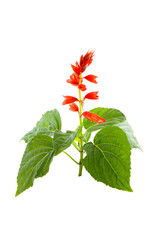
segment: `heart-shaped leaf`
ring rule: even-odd
[[[90,142],[84,145],[84,149],[88,155],[82,160],[82,162],[86,169],[91,175],[95,180],[102,182],[111,187],[116,188],[121,190],[132,191],[129,183],[130,179],[130,161],[131,149],[130,144],[125,133],[119,127],[115,126],[109,126],[104,129],[100,130],[96,135],[94,139],[94,143]]]
[[[38,134],[42,134],[52,136],[54,135],[55,130],[61,130],[61,118],[59,113],[58,110],[54,109],[55,110],[48,111],[44,114],[43,114],[41,119],[39,120],[34,128],[22,137],[22,141],[23,140],[27,143],[33,139],[33,137],[37,135]]]
[[[89,119],[84,118],[83,123],[84,126],[86,130],[86,132],[84,136],[87,135],[92,132],[102,129],[108,126],[117,126],[121,128],[126,134],[130,143],[132,148],[138,148],[141,150],[142,150],[135,136],[131,127],[127,121],[126,118],[123,113],[116,109],[112,108],[99,108],[101,107],[93,109],[89,112],[92,112],[98,115],[106,120],[106,122],[98,124],[88,120]]]
[[[78,133],[80,129],[80,127],[76,130],[78,131],[68,131],[65,133],[64,133],[60,131],[56,131],[54,135],[53,148],[54,146],[55,151],[55,155],[57,155],[69,147],[72,143],[76,137],[76,136]]]
[[[49,167],[52,161],[54,154],[53,144],[53,140],[54,139],[49,136],[45,135],[37,135],[27,144],[19,169],[17,180],[18,188],[17,186],[16,196],[18,195],[30,187],[33,186],[34,179],[40,177],[44,176],[49,170]]]

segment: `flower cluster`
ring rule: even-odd
[[[91,74],[84,77],[82,77],[82,74],[86,69],[93,61],[94,51],[89,51],[84,55],[85,56],[81,55],[79,63],[77,62],[76,61],[75,65],[71,65],[73,72],[69,79],[68,78],[67,83],[69,83],[73,85],[74,86],[78,87],[79,93],[79,99],[75,97],[71,96],[64,96],[65,99],[62,104],[63,105],[69,104],[69,110],[73,111],[74,112],[78,112],[80,115],[80,117],[83,116],[89,120],[97,123],[101,123],[106,121],[106,120],[93,113],[89,112],[86,111],[82,113],[82,106],[84,105],[84,101],[87,99],[92,100],[96,100],[99,98],[98,95],[98,91],[92,92],[87,93],[83,98],[82,100],[81,97],[81,92],[83,92],[87,90],[86,85],[82,82],[85,80],[86,80],[92,83],[97,84],[97,76]],[[75,102],[79,102],[79,108],[77,105]]]

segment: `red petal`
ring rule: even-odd
[[[73,103],[69,104],[70,108],[68,109],[74,112],[79,112],[79,108],[78,107],[75,103]]]
[[[81,67],[81,71],[82,73],[86,70],[87,66],[88,65]]]
[[[66,82],[72,84],[74,86],[78,86],[78,83],[74,82],[70,79],[67,79]]]
[[[84,61],[84,59],[83,55],[81,55],[80,60],[80,65],[81,67]]]
[[[80,59],[80,66],[82,67],[87,65],[88,66],[92,63],[93,59],[93,57],[95,54],[95,52],[93,51],[88,51],[84,56],[82,55]]]
[[[75,97],[69,96],[63,96],[65,99],[62,104],[63,105],[69,104],[74,102],[79,100]]]
[[[81,71],[81,67],[79,66],[78,62],[76,62],[76,66],[75,66],[71,64],[71,66],[74,72],[78,75],[80,75]]]
[[[94,57],[95,53],[94,51],[88,51],[83,57],[83,54],[80,58],[80,60],[81,72],[84,72],[87,67],[91,64],[93,60],[93,55]]]
[[[85,112],[82,113],[83,116],[87,119],[96,123],[100,123],[99,124],[107,121],[103,118],[102,118],[95,114],[94,113],[85,111]]]
[[[97,94],[98,94],[98,91],[94,92],[91,92],[85,95],[84,100],[86,98],[91,100],[95,100],[99,98]]]
[[[78,76],[74,73],[69,77],[71,78],[66,81],[74,86],[78,86],[79,84],[79,80]]]
[[[88,88],[85,87],[87,86],[83,84],[79,84],[78,88],[82,91],[84,91]]]
[[[93,83],[96,83],[97,84],[96,78],[98,77],[94,75],[88,75],[84,77],[85,79]]]

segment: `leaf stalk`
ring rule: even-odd
[[[77,164],[79,165],[80,164],[67,153],[68,152],[63,151],[63,153],[64,153],[73,161]]]

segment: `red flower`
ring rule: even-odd
[[[80,75],[81,71],[81,67],[78,63],[77,61],[75,64],[75,66],[71,64],[71,66],[74,72],[78,75]]]
[[[84,55],[86,56],[81,55],[80,60],[81,72],[84,72],[87,67],[91,64],[93,60],[93,55],[94,57],[95,53],[94,51],[89,51]]]
[[[62,104],[63,105],[69,104],[75,102],[75,101],[79,101],[76,97],[70,96],[63,96],[65,99]]]
[[[99,98],[97,94],[98,94],[98,91],[94,92],[91,92],[85,95],[84,99],[86,99],[86,98],[91,100],[95,100]]]
[[[84,91],[88,88],[85,87],[87,86],[83,84],[79,84],[78,88],[82,91]]]
[[[74,73],[69,77],[71,78],[66,81],[74,86],[78,86],[79,84],[79,80],[78,76]]]
[[[78,107],[75,103],[71,103],[70,105],[69,103],[69,107],[71,107],[68,109],[74,112],[79,112],[79,108]]]
[[[107,121],[103,118],[102,118],[95,114],[94,113],[85,111],[85,112],[82,113],[83,116],[87,119],[96,123],[102,123]]]
[[[97,83],[96,78],[98,77],[94,75],[88,75],[84,77],[85,79],[93,83]]]

